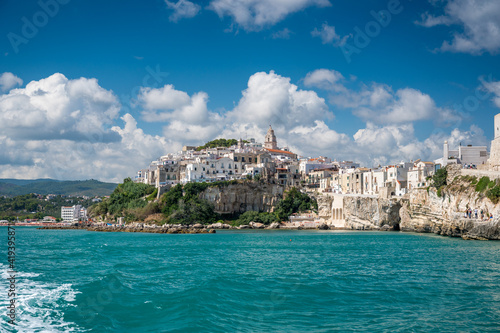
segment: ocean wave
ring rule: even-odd
[[[67,284],[57,285],[53,283],[45,283],[33,280],[41,274],[26,272],[16,272],[16,327],[8,323],[8,318],[5,310],[10,301],[6,292],[0,294],[0,308],[4,309],[0,315],[1,318],[0,331],[5,332],[17,332],[21,333],[36,332],[84,332],[85,330],[78,328],[75,323],[64,321],[65,310],[76,305],[70,303],[75,301],[76,296],[79,292],[74,290],[71,284]],[[0,290],[9,290],[8,272],[8,266],[0,264],[0,270],[2,278],[0,281]]]

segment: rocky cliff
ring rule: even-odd
[[[402,208],[400,212],[401,220],[400,227],[402,231],[423,232],[430,232],[442,235],[460,237],[467,239],[500,239],[500,225],[499,221],[500,211],[500,207],[492,202],[481,193],[475,191],[474,187],[467,183],[456,179],[451,185],[442,189],[441,196],[438,196],[436,189],[430,188],[428,192],[426,189],[419,189],[411,191],[408,199],[403,201]],[[472,218],[466,218],[464,213],[468,208],[493,214],[494,218],[481,220],[480,216],[476,219],[474,213]]]
[[[272,212],[274,207],[283,196],[284,187],[273,184],[265,184],[253,182],[239,184],[235,184],[219,187],[209,187],[201,194],[201,198],[205,199],[214,204],[216,212],[220,214],[227,214],[242,213],[250,210],[264,212]]]
[[[345,227],[349,229],[360,230],[399,230],[400,219],[399,212],[401,207],[401,203],[399,199],[385,199],[369,196],[344,196]]]

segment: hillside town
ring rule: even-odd
[[[374,168],[363,166],[353,161],[336,161],[324,156],[312,157],[299,156],[285,147],[280,148],[273,129],[270,125],[263,144],[252,138],[247,141],[239,140],[237,144],[229,147],[220,147],[200,149],[190,146],[184,146],[181,152],[167,154],[152,162],[148,168],[138,171],[134,181],[155,186],[160,189],[169,187],[173,185],[194,182],[212,182],[224,180],[251,179],[259,179],[272,184],[278,184],[287,187],[300,187],[313,191],[324,193],[367,195],[375,195],[383,197],[401,196],[413,189],[429,186],[431,177],[435,171],[449,164],[458,164],[466,168],[484,168],[489,160],[489,153],[486,146],[469,146],[449,147],[448,142],[443,143],[443,156],[433,161],[402,161],[396,164],[381,166]]]

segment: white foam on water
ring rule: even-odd
[[[67,308],[77,306],[70,303],[75,301],[76,296],[79,292],[73,290],[71,284],[67,284],[57,285],[53,283],[47,283],[31,280],[30,278],[41,276],[36,273],[16,272],[16,321],[17,325],[14,326],[8,323],[7,310],[7,306],[11,300],[8,297],[7,292],[10,282],[6,279],[11,275],[7,273],[9,267],[0,263],[1,280],[0,281],[0,300],[0,332],[51,332],[84,332],[85,330],[77,327],[75,323],[64,321],[64,312]]]

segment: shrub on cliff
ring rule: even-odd
[[[183,198],[183,192],[182,185],[178,184],[170,189],[169,191],[162,195],[160,199],[161,209],[162,213],[166,216],[168,216],[178,209],[179,205],[179,201]]]
[[[198,223],[207,224],[214,223],[217,219],[217,215],[214,211],[213,205],[207,201],[199,198],[195,197],[187,201],[183,200],[179,200],[178,207],[167,219],[167,223],[182,224],[193,224]]]
[[[444,168],[440,168],[442,169],[437,170],[433,176],[432,179],[432,185],[430,186],[436,187],[434,188],[439,189],[443,186],[447,185],[447,170]]]
[[[147,205],[147,201],[142,198],[149,195],[155,191],[155,187],[147,184],[133,182],[130,178],[125,178],[123,183],[118,185],[110,196],[110,197],[95,205],[91,208],[92,215],[104,215],[108,213],[115,215],[121,215],[125,210],[129,209],[134,210],[132,209],[142,208]]]
[[[490,182],[490,181],[489,177],[485,176],[481,178],[480,179],[476,185],[475,190],[478,192],[483,192],[488,186]]]
[[[499,202],[500,198],[500,186],[498,185],[495,186],[488,190],[486,194],[489,199],[495,204],[496,204]]]
[[[306,194],[301,192],[294,187],[285,194],[285,198],[279,201],[275,212],[277,217],[281,220],[287,220],[289,216],[295,213],[304,211],[312,209],[318,209],[317,201],[313,199]]]
[[[262,224],[268,225],[272,223],[273,222],[277,222],[278,220],[276,214],[272,213],[252,211],[247,211],[239,216],[239,218],[232,224],[237,225],[246,225],[250,223],[251,222],[264,223]]]

